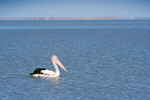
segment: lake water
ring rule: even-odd
[[[150,20],[118,20],[100,21],[96,20],[90,21],[79,21],[81,20],[71,21],[56,20],[54,21],[0,21],[0,99],[3,100],[149,100],[150,98],[150,29]],[[35,68],[46,68],[52,70],[54,70],[51,60],[51,55],[56,55],[70,73],[67,73],[60,68],[61,73],[60,77],[56,78],[34,78],[29,76],[29,73],[33,72]]]

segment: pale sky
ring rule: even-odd
[[[0,0],[0,18],[22,18],[35,17],[39,18],[46,17],[64,18],[73,17],[71,18],[88,17],[150,17],[150,0]]]

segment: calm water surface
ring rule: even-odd
[[[150,21],[147,20],[143,21],[134,20],[134,21],[123,20],[113,21],[108,21],[0,21],[0,99],[3,100],[149,100],[150,98],[150,30]],[[28,75],[36,68],[46,68],[54,70],[51,60],[51,55],[57,55],[60,60],[64,65],[69,72],[68,74],[60,68],[61,76],[57,78],[33,78]]]

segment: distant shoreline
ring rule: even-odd
[[[125,18],[121,17],[84,17],[80,18],[0,18],[0,20],[150,20],[150,17],[123,17]]]

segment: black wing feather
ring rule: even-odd
[[[38,68],[34,70],[34,72],[29,74],[29,75],[38,74],[44,74],[40,72],[42,71],[40,70],[47,70],[44,68]]]

